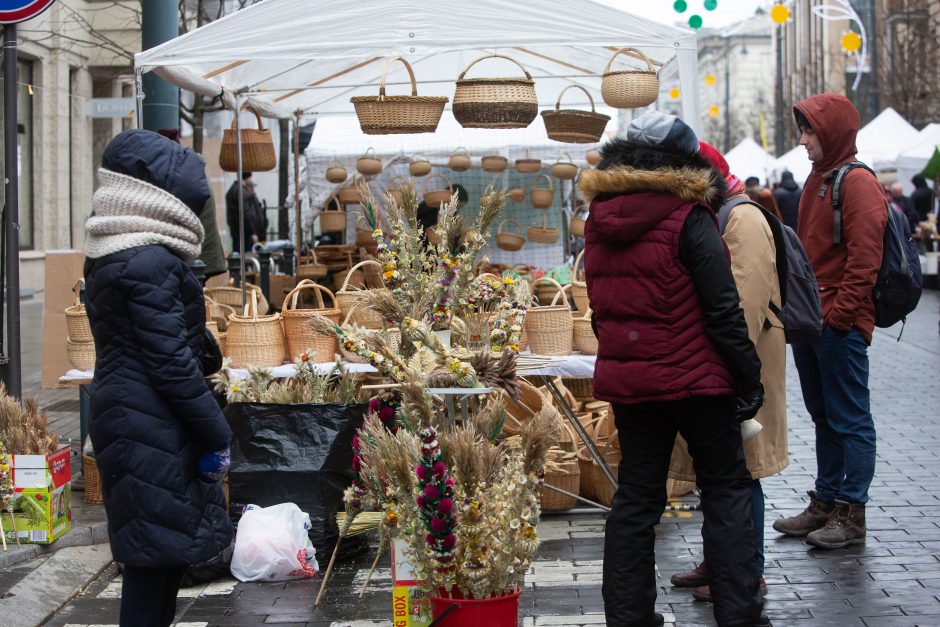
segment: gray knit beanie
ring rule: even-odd
[[[653,110],[649,110],[640,116],[633,119],[627,128],[627,140],[636,143],[657,146],[689,154],[696,154],[699,149],[699,141],[694,131],[678,117]]]

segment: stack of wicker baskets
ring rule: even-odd
[[[65,309],[68,334],[66,342],[67,357],[71,365],[77,370],[88,371],[94,369],[96,356],[94,342],[85,306],[81,302],[81,293],[85,282],[81,280],[74,286],[75,300],[73,305]]]
[[[325,335],[314,330],[310,324],[310,319],[315,316],[322,316],[338,324],[341,314],[340,309],[335,306],[335,296],[330,290],[310,280],[302,280],[286,297],[282,305],[281,313],[290,359],[294,361],[299,360],[306,351],[312,351],[315,363],[332,361],[338,350],[337,338],[332,335]],[[302,293],[309,290],[315,291],[316,308],[306,309],[302,308]],[[327,307],[323,298],[324,294],[328,295],[334,307]]]

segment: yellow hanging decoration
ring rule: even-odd
[[[669,94],[670,99],[674,100],[678,100],[680,98],[681,94],[680,90],[677,88],[671,88]]]
[[[716,85],[717,79],[715,75],[710,73],[704,77],[704,81],[707,86],[712,87]]]
[[[787,22],[790,17],[790,11],[784,4],[775,4],[771,10],[770,15],[773,22],[781,25]]]
[[[840,42],[843,50],[848,53],[855,53],[862,47],[862,40],[859,34],[854,32],[847,32],[842,35]]]
[[[709,113],[710,117],[715,118],[717,118],[720,114],[720,110],[719,106],[716,105],[712,105],[709,109]]]

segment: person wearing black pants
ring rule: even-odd
[[[120,617],[120,625],[134,625],[138,627],[166,627],[172,624],[175,617],[177,594],[187,567],[155,568],[145,568],[125,566],[123,572],[123,578]]]

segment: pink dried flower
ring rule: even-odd
[[[455,481],[452,477],[448,477],[445,481],[445,485],[448,487],[452,487],[455,483]]]
[[[427,534],[425,540],[426,538],[426,542],[429,546],[434,547],[436,543],[436,538],[431,534]]]
[[[432,501],[437,499],[439,496],[439,491],[438,487],[432,484],[430,484],[424,487],[424,494],[425,498]]]
[[[416,476],[423,481],[427,479],[427,468],[419,464],[415,469]]]
[[[438,512],[445,515],[451,512],[454,504],[452,499],[448,498],[443,498],[438,504]]]
[[[416,503],[418,507],[423,509],[425,506],[425,500],[423,496],[420,495],[416,497]]]
[[[444,531],[446,526],[445,520],[439,517],[433,517],[429,523],[429,527],[432,533],[438,534]]]
[[[379,411],[379,417],[382,422],[386,423],[394,419],[395,415],[395,410],[390,406],[386,406]]]
[[[435,463],[432,469],[432,474],[435,479],[440,479],[446,471],[446,465],[441,461],[437,461],[439,462]]]
[[[375,413],[379,411],[379,406],[380,404],[378,398],[372,398],[369,403],[369,413]]]
[[[444,537],[443,542],[443,546],[445,549],[449,549],[453,548],[456,544],[457,540],[456,536],[451,532]]]
[[[360,457],[357,455],[353,457],[352,464],[352,470],[357,473],[359,473],[361,469],[361,462]]]

